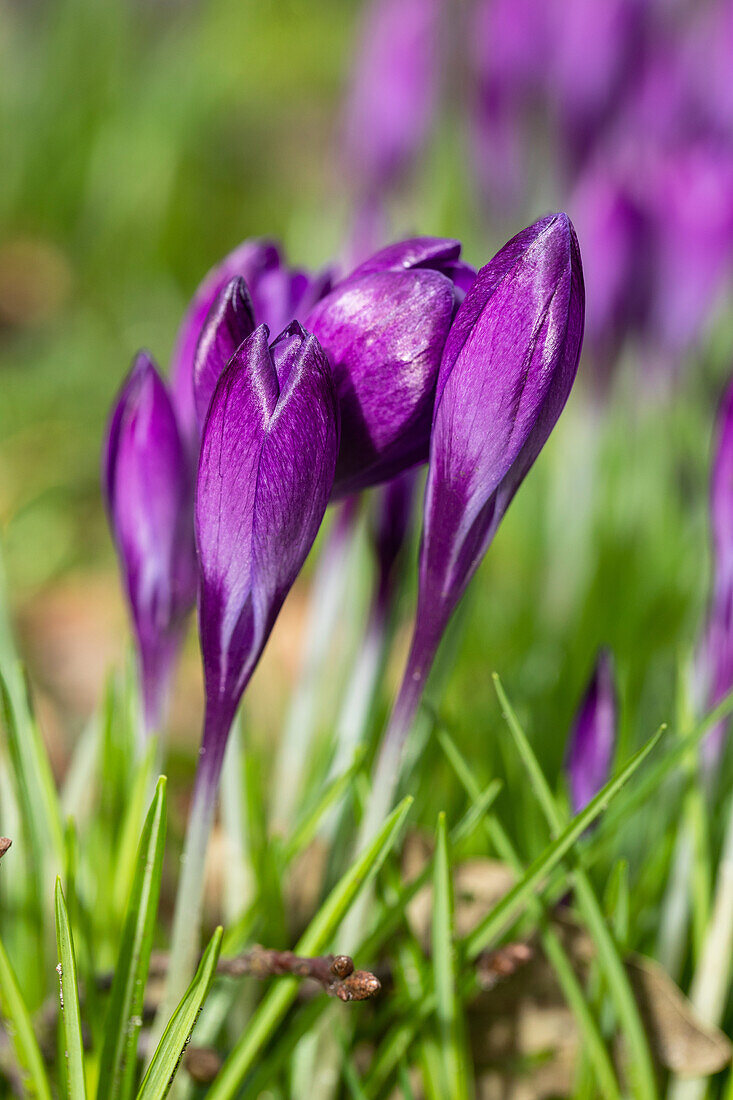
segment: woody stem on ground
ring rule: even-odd
[[[254,945],[236,956],[219,959],[216,970],[218,975],[234,978],[251,977],[262,980],[270,977],[287,975],[317,982],[328,995],[337,997],[344,1002],[367,1000],[377,995],[382,987],[379,979],[370,971],[355,969],[352,957],[345,955],[299,956],[290,951],[266,948],[260,945]],[[165,977],[169,969],[170,953],[158,952],[151,956],[149,977]],[[104,988],[112,986],[113,974],[106,974],[99,978],[99,985]]]

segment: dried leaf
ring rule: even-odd
[[[654,960],[634,954],[627,960],[626,964],[655,1055],[660,1063],[680,1076],[705,1076],[716,1073],[729,1064],[733,1055],[733,1045],[723,1032],[700,1021],[691,1003],[662,967]]]

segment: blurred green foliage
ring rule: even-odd
[[[166,366],[184,303],[207,268],[248,234],[281,236],[299,263],[319,264],[338,251],[347,205],[330,165],[338,119],[338,100],[348,55],[354,10],[342,0],[321,0],[316,4],[269,0],[155,0],[68,0],[47,2],[4,3],[0,18],[0,346],[0,512],[14,585],[35,587],[63,568],[109,551],[97,488],[98,455],[108,406],[134,351],[143,344]]]

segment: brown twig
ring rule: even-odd
[[[375,996],[381,988],[378,978],[369,971],[355,970],[352,958],[345,955],[327,955],[310,958],[298,956],[289,951],[280,951],[256,946],[234,958],[220,960],[217,967],[218,973],[233,977],[248,975],[260,979],[280,975],[287,975],[316,981],[328,995],[335,996],[344,1002],[366,1000]]]
[[[0,837],[0,859],[4,856],[12,844],[12,840],[6,837]]]
[[[353,959],[345,955],[328,955],[313,957],[296,956],[293,952],[266,948],[260,945],[255,945],[237,956],[219,959],[216,972],[220,975],[236,978],[248,976],[262,980],[270,977],[288,975],[317,982],[328,995],[337,997],[344,1002],[366,1000],[376,996],[382,986],[376,975],[368,971],[355,969]],[[168,968],[168,953],[156,951],[151,957],[149,971],[150,978],[164,977]],[[112,975],[105,975],[100,978],[100,984],[105,986],[111,985]]]

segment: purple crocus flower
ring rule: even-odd
[[[565,213],[544,217],[512,239],[479,273],[458,311],[444,350],[437,385],[425,499],[416,620],[407,667],[383,743],[373,787],[382,800],[364,830],[369,833],[384,809],[384,792],[394,790],[401,752],[444,630],[493,537],[510,502],[550,434],[566,402],[575,377],[582,341],[584,317],[584,289],[579,251],[573,228]]]
[[[577,371],[584,325],[584,288],[579,250],[573,227],[565,214],[546,216],[516,236],[482,269],[459,310],[444,350],[438,381],[432,431],[420,562],[419,593],[415,639],[419,665],[436,646],[448,621],[490,543],[511,500],[544,445],[567,400]]]
[[[323,293],[330,288],[331,276],[328,271],[314,277],[301,270],[288,268],[277,245],[270,240],[248,239],[230,253],[206,275],[196,291],[180,328],[171,368],[173,398],[181,428],[195,452],[198,436],[198,418],[193,389],[194,360],[204,324],[218,298],[228,283],[237,276],[244,279],[251,299],[253,316],[257,323],[266,323],[272,332],[279,332],[293,319],[302,318]]]
[[[294,322],[268,347],[268,327],[261,324],[236,352],[217,384],[204,428],[199,466],[195,524],[201,574],[199,618],[206,691],[206,713],[201,764],[197,781],[216,787],[226,738],[238,704],[260,656],[282,604],[313,543],[331,494],[339,437],[338,410],[328,363],[318,341]]]
[[[427,457],[436,380],[442,352],[457,306],[475,276],[473,270],[460,259],[461,246],[458,241],[418,237],[392,245],[370,257],[320,301],[306,319],[306,327],[315,334],[329,357],[340,406],[342,434],[333,495],[342,496],[387,480]]]
[[[617,731],[617,696],[615,682],[613,659],[609,650],[604,649],[599,652],[595,667],[575,720],[568,745],[565,767],[568,779],[572,811],[574,815],[581,812],[608,780],[615,746]]]
[[[225,367],[242,342],[254,331],[255,323],[253,304],[245,282],[241,276],[237,276],[224,286],[215,300],[202,327],[194,358],[192,372],[193,394],[199,431],[202,431],[216,385]]]
[[[365,11],[365,19],[358,37],[359,48],[345,118],[345,159],[355,186],[368,196],[374,196],[395,185],[412,164],[424,144],[434,111],[439,71],[438,50],[443,0],[372,0]]]
[[[197,571],[193,531],[193,488],[190,469],[169,394],[148,353],[140,352],[114,406],[108,429],[104,459],[103,480],[108,513],[127,592],[137,644],[141,681],[144,725],[148,733],[161,727],[171,670],[183,637],[187,617],[196,599]]]
[[[698,662],[698,677],[704,702],[712,709],[733,689],[733,382],[723,397],[718,417],[717,440],[711,479],[710,507],[713,549],[713,584],[707,623]],[[713,728],[703,744],[703,757],[709,771],[719,758],[728,721],[723,721]]]
[[[174,1005],[188,981],[195,957],[202,905],[204,862],[226,743],[239,701],[252,675],[285,598],[301,568],[318,531],[331,493],[339,441],[338,407],[327,359],[317,340],[293,321],[270,346],[268,326],[260,324],[236,351],[216,385],[202,434],[195,512],[195,533],[200,566],[199,619],[206,701],[203,737],[187,830],[184,861],[174,916],[167,1001]]]

